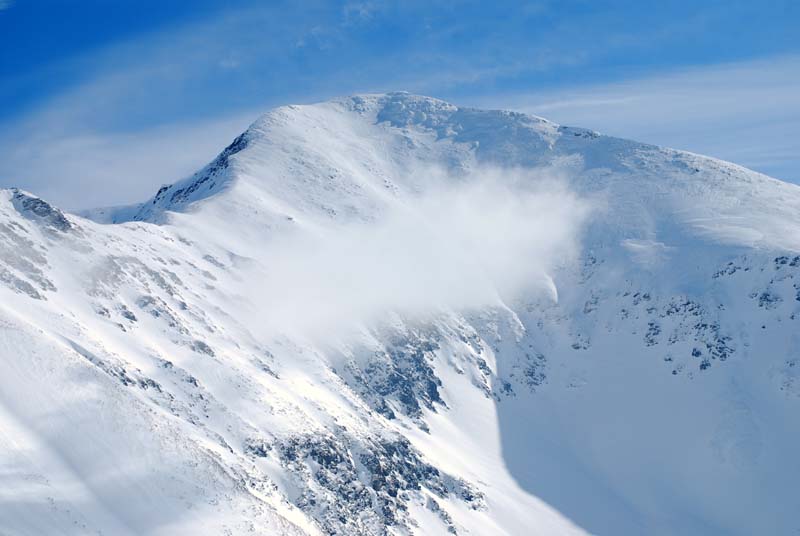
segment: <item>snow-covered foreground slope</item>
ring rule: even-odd
[[[392,93],[277,109],[265,115],[197,175],[162,189],[142,205],[70,215],[23,191],[0,191],[0,534],[8,534],[727,534],[791,534],[797,531],[800,430],[795,425],[800,399],[800,188],[709,158],[607,137],[516,113],[462,109],[434,99]]]

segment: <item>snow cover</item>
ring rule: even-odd
[[[522,114],[461,108],[435,99],[399,93],[350,97],[316,105],[279,107],[259,119],[203,170],[161,190],[143,204],[67,215],[26,191],[0,191],[0,454],[0,534],[718,534],[791,533],[797,531],[800,431],[793,425],[800,398],[800,188],[719,160],[600,135]]]

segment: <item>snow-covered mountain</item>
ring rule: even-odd
[[[0,192],[0,534],[477,534],[793,534],[800,530],[800,458],[800,188],[716,159],[609,137],[518,113],[460,108],[438,100],[399,93],[359,96],[308,106],[287,106],[268,112],[196,175],[163,188],[142,205],[67,214],[25,191]]]

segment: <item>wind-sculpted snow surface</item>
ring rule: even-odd
[[[259,119],[204,169],[137,206],[90,211],[91,220],[68,215],[26,191],[0,193],[0,534],[722,534],[790,534],[797,531],[800,431],[794,426],[800,397],[800,189],[718,160],[604,136],[517,113],[464,109],[430,98],[393,94],[352,97],[318,105],[278,108]]]

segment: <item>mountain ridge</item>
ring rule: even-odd
[[[285,106],[263,115],[207,166],[193,176],[172,185],[162,187],[154,197],[141,204],[105,212],[105,217],[89,210],[85,215],[104,221],[148,220],[159,221],[167,211],[184,211],[196,202],[225,190],[227,183],[241,181],[241,172],[226,173],[228,166],[237,161],[236,153],[259,150],[263,141],[283,133],[281,127],[304,118],[304,111],[329,108],[338,109],[323,115],[322,120],[349,112],[363,116],[367,124],[385,125],[394,130],[410,127],[432,133],[438,142],[451,142],[477,154],[468,167],[482,161],[509,167],[551,166],[557,160],[580,154],[582,161],[565,163],[592,172],[594,176],[577,185],[579,190],[603,189],[603,174],[626,166],[629,176],[636,174],[635,166],[648,166],[638,156],[646,153],[646,158],[657,157],[660,166],[682,167],[681,181],[671,185],[682,190],[695,189],[687,195],[704,195],[708,204],[714,202],[709,189],[717,188],[715,195],[734,189],[725,202],[729,205],[735,202],[735,195],[763,196],[765,188],[783,190],[771,195],[788,198],[797,187],[729,163],[691,153],[601,135],[591,130],[561,126],[536,116],[498,110],[485,111],[469,108],[460,108],[440,100],[400,93],[341,98],[318,105]],[[486,135],[487,131],[513,135],[517,145],[525,148],[525,152],[506,146]],[[612,192],[617,195],[634,193],[644,187],[633,183]],[[644,196],[663,195],[665,188],[654,185]],[[710,179],[701,173],[714,176],[716,183],[702,189],[702,182]],[[271,184],[255,185],[268,192],[278,190]],[[609,159],[610,155],[624,155],[625,161]],[[737,186],[749,186],[749,192],[734,191]],[[692,182],[691,175],[700,173],[700,177]],[[796,250],[800,244],[796,241],[790,246]],[[470,129],[476,129],[484,134],[470,133]],[[728,228],[728,234],[735,234],[737,230]],[[779,209],[781,199],[773,199]],[[719,177],[730,177],[721,183]],[[256,146],[248,150],[248,143]]]
[[[88,214],[110,226],[65,213],[24,191],[0,191],[0,431],[0,449],[17,469],[6,471],[12,492],[2,494],[0,530],[13,533],[114,534],[224,533],[307,534],[742,534],[795,531],[798,432],[786,426],[800,405],[800,216],[800,188],[718,160],[605,136],[513,112],[475,110],[405,93],[345,98],[316,105],[282,107],[263,116],[198,174],[163,188],[141,206]],[[330,322],[329,334],[286,329]],[[508,284],[527,277],[533,285]]]

